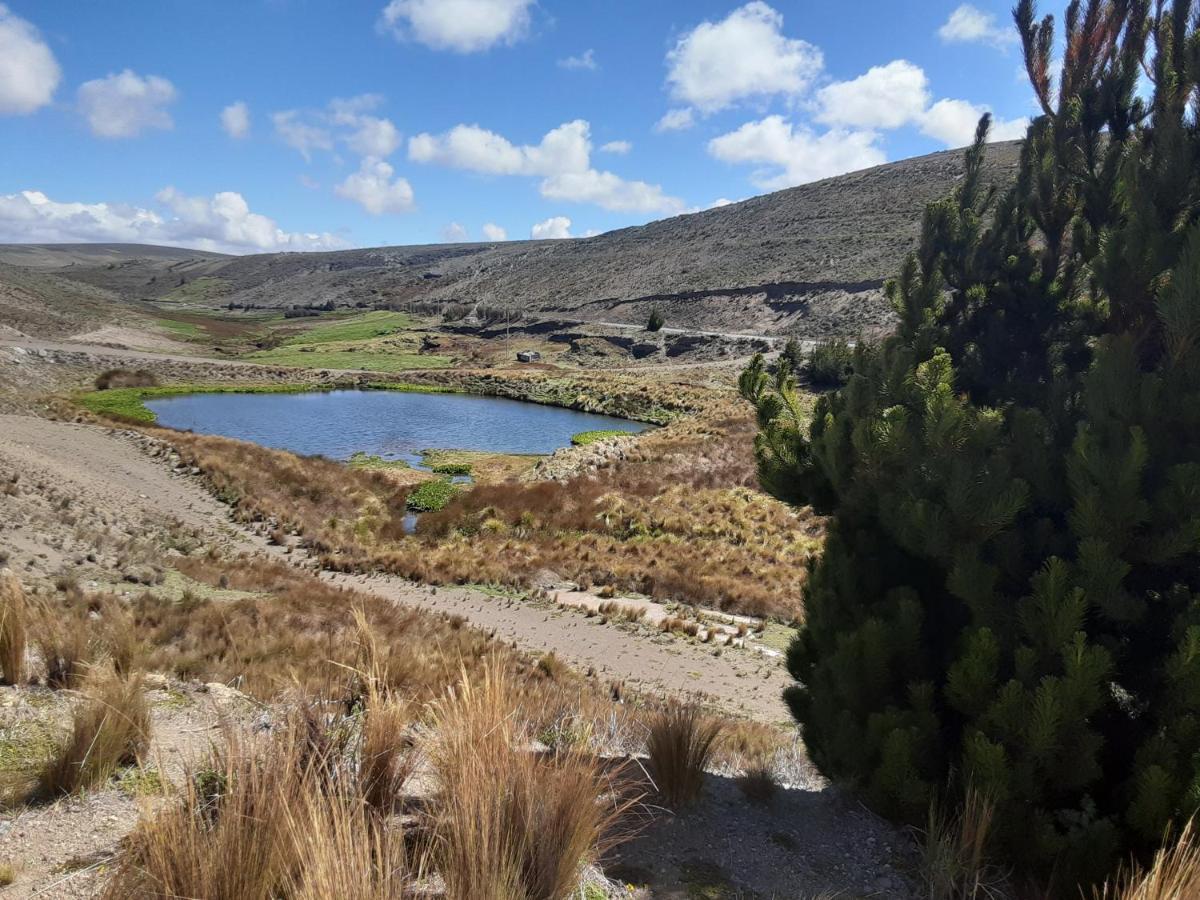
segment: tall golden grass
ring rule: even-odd
[[[920,835],[919,847],[921,854],[920,870],[931,900],[998,900],[1005,897],[1006,873],[991,861],[989,851],[995,809],[989,799],[974,788],[968,788],[961,806],[951,814],[931,805],[927,827]]]
[[[12,685],[21,683],[25,679],[26,667],[25,657],[27,640],[28,603],[19,580],[9,569],[0,570],[0,670],[4,683]]]
[[[70,732],[62,743],[55,747],[37,772],[28,800],[43,801],[84,791],[110,778],[120,767],[136,763],[148,748],[151,730],[150,715],[142,690],[141,678],[136,672],[125,678],[111,670],[100,669],[90,672],[82,702],[73,709]]]
[[[699,796],[707,768],[722,728],[720,721],[707,716],[694,704],[672,703],[651,715],[647,748],[651,772],[656,789],[665,802],[674,809],[679,809],[691,803]]]
[[[450,900],[470,900],[485,897],[501,900],[561,900],[578,884],[581,870],[616,838],[615,827],[631,802],[597,760],[575,744],[543,756],[531,751],[529,733],[514,704],[515,686],[501,668],[489,666],[475,683],[465,676],[453,692],[435,705],[437,737],[431,750],[438,792],[431,862],[444,880]]]
[[[1189,900],[1200,897],[1200,838],[1196,830],[1196,820],[1192,817],[1173,839],[1170,833],[1165,835],[1163,845],[1156,853],[1148,868],[1134,864],[1126,867],[1103,885],[1093,890],[1093,900]]]

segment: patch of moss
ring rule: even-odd
[[[117,775],[117,789],[131,798],[163,794],[165,783],[159,771],[153,768],[144,768],[137,766],[128,766]]]
[[[407,505],[410,510],[417,512],[428,512],[441,510],[458,494],[459,489],[447,480],[439,478],[420,483],[408,496]]]
[[[629,436],[630,433],[622,430],[612,429],[600,429],[580,432],[571,437],[571,444],[579,446],[584,446],[588,445],[612,438]]]
[[[358,451],[353,454],[347,462],[348,467],[356,469],[410,469],[410,465],[405,460],[388,460],[378,455],[369,454],[364,451]]]

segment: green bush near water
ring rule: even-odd
[[[470,464],[458,462],[448,462],[446,463],[440,463],[432,466],[431,471],[439,475],[462,476],[468,476],[472,474],[472,468]]]

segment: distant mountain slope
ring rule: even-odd
[[[895,273],[905,253],[915,244],[924,204],[949,193],[963,171],[963,152],[955,150],[902,161],[758,197],[735,204],[616,231],[588,239],[390,247],[332,252],[223,256],[195,251],[127,245],[0,246],[0,262],[30,266],[131,299],[171,299],[199,306],[249,305],[374,304],[420,300],[499,303],[531,313],[596,321],[642,323],[653,306],[661,307],[671,325],[697,329],[811,335],[877,333],[890,327],[893,317],[882,298],[882,282]],[[992,180],[1007,184],[1015,175],[1020,144],[1013,142],[989,146],[986,167]]]

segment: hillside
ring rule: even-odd
[[[37,273],[38,285],[26,274],[23,291],[51,295],[66,283],[125,300],[157,300],[195,307],[316,305],[329,302],[342,306],[433,301],[506,303],[535,314],[600,322],[643,323],[652,307],[661,307],[671,325],[692,329],[817,336],[836,334],[877,333],[890,327],[891,315],[882,298],[882,284],[915,241],[924,204],[949,192],[962,171],[962,151],[953,150],[893,163],[711,209],[584,239],[390,247],[319,253],[288,253],[235,256],[135,245],[0,245],[0,263]],[[1013,178],[1020,144],[1012,142],[989,146],[988,170],[998,183]],[[0,268],[0,283],[9,282],[11,271]]]

